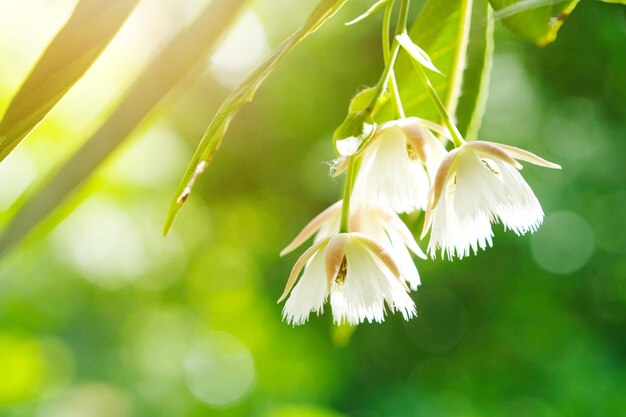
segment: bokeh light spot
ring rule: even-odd
[[[40,417],[128,417],[133,416],[131,402],[125,392],[115,387],[99,383],[88,383],[83,385],[71,388],[60,393],[43,406],[37,416]]]
[[[140,234],[131,216],[114,203],[102,198],[92,198],[84,204],[69,218],[59,227],[55,233],[56,248],[60,251],[64,258],[76,265],[85,275],[88,280],[107,288],[118,288],[123,286],[145,269],[148,261],[145,254],[146,250]]]
[[[594,240],[591,228],[586,220],[576,213],[562,211],[547,215],[540,230],[532,236],[531,247],[534,260],[543,268],[550,272],[561,274],[566,274],[576,271],[585,265],[591,256],[594,248]]]
[[[220,83],[227,87],[231,88],[237,85],[261,62],[268,50],[268,44],[264,27],[257,15],[251,11],[247,11],[236,24],[212,56],[210,62],[210,70]]]
[[[203,340],[197,342],[192,348],[184,360],[187,382],[188,387],[194,396],[201,401],[212,406],[225,407],[242,400],[249,391],[255,381],[255,370],[252,356],[248,349],[232,335],[221,332],[212,332]]]
[[[572,161],[578,161],[593,158],[603,146],[605,142],[603,134],[603,123],[593,102],[583,98],[569,98],[555,103],[548,111],[542,130],[544,137],[548,139],[546,143],[553,153],[562,159],[566,158]]]
[[[0,178],[9,179],[11,181],[3,181],[0,191],[0,209],[5,209],[9,207],[33,181],[37,174],[34,161],[19,147],[7,157],[0,165]]]
[[[45,365],[40,346],[35,340],[21,338],[8,334],[0,334],[0,404],[8,404],[25,399],[37,393],[40,387]]]

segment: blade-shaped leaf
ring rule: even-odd
[[[187,199],[198,176],[203,173],[206,167],[219,147],[231,121],[243,105],[253,99],[254,95],[265,79],[279,62],[304,39],[314,32],[340,9],[347,0],[322,0],[305,24],[271,53],[261,65],[236,88],[230,94],[223,103],[206,131],[199,145],[179,186],[166,218],[164,226],[164,234],[169,231],[178,212]]]
[[[494,17],[501,20],[504,26],[512,33],[519,37],[532,42],[540,46],[544,46],[554,41],[558,31],[565,20],[576,6],[579,0],[488,0],[496,12]]]
[[[177,34],[147,66],[129,88],[124,97],[111,115],[78,151],[69,160],[62,168],[25,200],[19,202],[10,211],[16,213],[0,237],[0,254],[4,253],[22,239],[38,224],[56,210],[71,193],[77,188],[118,148],[149,114],[165,96],[195,68],[203,63],[222,35],[237,18],[247,0],[213,0],[191,25]]]
[[[369,17],[374,15],[379,12],[383,10],[385,7],[391,0],[379,0],[375,3],[367,10],[365,12],[354,19],[346,23],[347,27],[348,26],[352,25],[364,20]]]
[[[466,135],[470,127],[476,131],[482,114],[481,106],[485,99],[487,91],[486,85],[491,64],[492,24],[489,20],[489,9],[485,0],[452,0],[448,1],[426,0],[409,33],[411,40],[429,55],[434,65],[445,75],[432,74],[430,78],[439,96],[444,103],[449,113],[461,121],[461,134]],[[440,122],[440,117],[423,85],[416,75],[406,52],[401,51],[396,72],[401,94],[407,115]],[[390,114],[382,109],[380,114]]]
[[[140,0],[81,0],[65,25],[57,34],[40,58],[9,105],[0,123],[0,162],[4,159],[48,113],[90,67],[106,47]]]
[[[415,60],[425,67],[432,71],[443,75],[434,65],[431,59],[426,52],[411,40],[407,33],[403,33],[396,37],[397,40],[407,53],[409,53],[412,57]]]
[[[493,36],[494,21],[492,17],[492,11],[487,0],[474,0],[472,6],[472,16],[466,56],[466,62],[461,89],[455,116],[457,127],[467,140],[475,139],[478,133],[485,110],[488,92],[494,45]]]

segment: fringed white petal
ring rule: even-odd
[[[494,210],[506,229],[512,229],[517,235],[522,235],[528,232],[535,232],[542,223],[544,215],[543,211],[539,202],[532,190],[517,169],[501,161],[495,161],[503,178],[502,184],[505,197]]]
[[[392,232],[389,233],[389,237],[391,248],[390,252],[392,253],[401,271],[402,277],[407,283],[411,290],[415,291],[421,284],[420,277],[416,266],[407,247],[399,234]]]
[[[443,256],[460,258],[492,245],[492,232],[490,223],[502,222],[506,230],[510,229],[519,235],[536,231],[543,219],[543,209],[531,189],[513,164],[518,164],[505,151],[500,149],[497,144],[478,142],[465,145],[457,150],[454,156],[453,171],[442,188],[444,192],[432,215],[432,231],[428,252],[434,257],[439,247]]]
[[[364,214],[361,215],[358,229],[352,229],[366,235],[383,245],[391,255],[399,266],[402,277],[408,284],[412,290],[416,290],[420,283],[420,279],[418,271],[410,253],[409,249],[421,258],[425,259],[425,255],[416,242],[410,231],[395,212],[369,209],[364,209],[359,210]]]
[[[454,202],[455,196],[453,191],[445,190],[432,214],[432,228],[428,251],[431,257],[435,258],[438,250],[440,251],[442,258],[446,257],[451,260],[455,256],[459,258],[468,257],[472,251],[475,255],[479,248],[484,249],[491,246],[493,234],[488,216],[478,215],[474,217],[464,216],[462,220],[456,211]]]
[[[324,251],[320,251],[313,256],[305,268],[304,272],[297,284],[293,289],[283,309],[283,320],[292,325],[300,325],[306,322],[311,312],[319,314],[323,313],[323,308],[328,292],[328,288],[325,271],[325,266]]]
[[[426,131],[426,142],[427,152],[429,156],[425,163],[428,172],[431,179],[431,185],[434,180],[438,169],[442,161],[448,153],[445,148],[441,141],[434,136],[430,131]]]
[[[493,224],[500,221],[504,224],[505,228],[513,230],[519,235],[535,231],[541,223],[543,214],[540,204],[531,189],[516,168],[503,160],[480,158],[478,154],[468,152],[459,157],[456,188],[455,207],[462,220],[479,216],[487,216]]]
[[[404,318],[408,319],[415,315],[415,305],[399,282],[380,261],[376,260],[370,251],[353,238],[346,249],[347,273],[344,283],[335,283],[331,293],[331,304],[334,322],[340,324],[345,322],[354,325],[364,322],[383,322],[385,314],[385,302],[389,307],[391,311],[400,311]]]
[[[413,161],[409,158],[406,139],[400,128],[396,127],[387,129],[375,140],[363,154],[362,164],[354,187],[353,198],[357,201],[372,206],[390,208],[397,212],[412,212],[418,209],[423,209],[426,205],[428,192],[430,187],[429,177],[423,165],[419,160]]]

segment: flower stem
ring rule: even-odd
[[[395,0],[390,0],[385,7],[383,18],[382,27],[382,47],[385,66],[389,63],[390,54],[390,35],[391,15],[395,4]]]
[[[413,62],[415,68],[421,80],[429,94],[452,137],[455,147],[459,147],[465,143],[465,141],[455,125],[438,95],[427,76],[421,64],[416,62]]]
[[[385,63],[385,67],[377,85],[377,89],[375,94],[365,111],[372,114],[378,100],[387,88],[389,81],[393,75],[393,70],[400,48],[400,43],[394,38],[388,58]],[[409,6],[410,0],[401,0],[400,11],[398,19],[398,24],[396,28],[396,35],[406,32],[408,17]]]
[[[390,0],[385,7],[382,28],[382,40],[384,61],[385,65],[389,64],[391,52],[390,49],[390,32],[391,14],[396,0]],[[394,73],[392,69],[390,77],[389,85],[395,109],[396,116],[399,118],[406,118]]]
[[[342,213],[340,227],[340,233],[346,233],[350,231],[349,222],[350,207],[351,201],[352,190],[354,182],[356,171],[356,159],[354,155],[349,157],[347,170],[344,187],[342,209]]]
[[[377,102],[388,86],[391,79],[392,87],[392,91],[398,114],[404,117],[404,112],[400,100],[393,70],[400,48],[400,44],[395,38],[389,50],[390,19],[394,1],[392,0],[387,6],[383,23],[383,51],[385,67],[377,85],[376,93],[364,111],[372,115]],[[347,172],[344,186],[341,221],[340,226],[340,233],[346,233],[350,231],[349,222],[350,208],[352,191],[357,172],[357,158],[353,155],[349,157]],[[396,29],[396,35],[406,32],[410,0],[401,0],[400,12]]]

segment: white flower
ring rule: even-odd
[[[420,283],[419,273],[412,259],[410,252],[425,260],[426,256],[415,240],[411,232],[397,214],[392,211],[379,208],[371,208],[355,204],[350,215],[350,230],[361,233],[371,238],[383,246],[392,256],[400,267],[402,275],[412,290],[416,290]],[[324,238],[339,233],[342,205],[341,200],[325,210],[308,223],[287,247],[281,252],[282,256],[294,250],[315,234],[314,242],[318,242]]]
[[[358,232],[334,234],[319,241],[307,250],[297,261],[290,275],[284,292],[278,302],[290,295],[283,310],[283,319],[293,325],[304,324],[312,311],[321,314],[325,302],[329,294],[334,323],[339,324],[346,322],[355,325],[365,321],[374,322],[383,322],[385,314],[385,303],[392,312],[399,311],[407,320],[415,315],[415,306],[407,291],[400,268],[386,249],[372,239]],[[304,271],[298,283],[293,287],[303,267]]]
[[[431,184],[431,180],[446,152],[443,146],[428,129],[436,129],[445,134],[440,126],[417,118],[407,118],[389,122],[380,126],[371,142],[362,152],[362,163],[355,183],[353,195],[355,200],[370,205],[392,209],[397,212],[412,212],[418,209],[425,209]]]
[[[560,166],[547,161],[527,151],[510,146],[482,141],[471,141],[450,152],[441,163],[437,173],[426,214],[422,239],[431,226],[432,228],[428,252],[433,258],[440,247],[442,256],[446,254],[450,259],[455,255],[461,258],[470,254],[470,248],[474,253],[491,245],[493,236],[491,224],[500,221],[506,229],[510,229],[519,235],[537,230],[543,219],[543,211],[539,202],[531,189],[518,171],[522,167],[516,160],[526,161],[534,164],[560,170]]]
[[[395,212],[378,208],[367,208],[363,206],[358,206],[351,215],[350,223],[352,231],[360,232],[378,242],[391,254],[401,270],[403,278],[412,290],[416,290],[421,283],[418,271],[414,262],[411,256],[411,252],[423,259],[427,258],[426,256],[415,240],[412,233]]]

